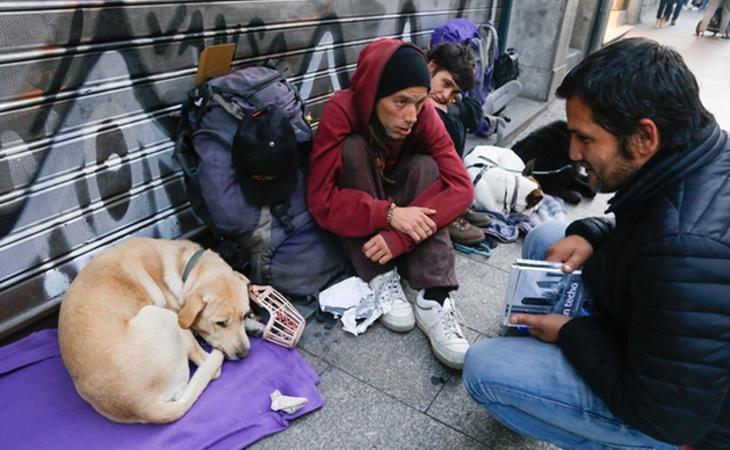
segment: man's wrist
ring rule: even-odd
[[[387,224],[392,226],[392,222],[394,211],[397,206],[394,202],[389,205],[386,217],[387,223]]]

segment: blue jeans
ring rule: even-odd
[[[548,248],[558,241],[565,237],[565,231],[569,223],[564,221],[556,220],[551,220],[542,223],[531,230],[525,237],[522,252],[522,257],[528,259],[543,260],[546,256]]]
[[[612,414],[605,403],[596,395],[574,370],[557,346],[542,342],[532,337],[501,337],[479,341],[471,346],[467,353],[463,372],[463,379],[466,389],[475,401],[486,409],[503,424],[516,431],[554,444],[564,449],[676,449],[677,447],[656,440],[628,426]],[[557,221],[542,223],[526,236],[522,256],[533,259],[544,259],[546,250],[563,236],[568,223]]]

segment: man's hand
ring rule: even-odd
[[[433,209],[422,207],[396,207],[392,213],[392,218],[390,224],[393,228],[408,235],[413,241],[417,243],[429,237],[437,231],[436,223],[429,217],[437,212]]]
[[[553,343],[557,341],[559,332],[564,324],[571,320],[571,317],[558,314],[537,315],[535,314],[514,314],[510,316],[510,324],[527,326],[530,333],[545,342]]]
[[[562,271],[566,273],[570,273],[581,266],[592,255],[594,250],[591,244],[585,239],[577,235],[569,235],[549,248],[547,252],[546,259],[549,261],[563,262]]]
[[[362,248],[364,254],[372,261],[381,264],[385,264],[393,258],[392,252],[387,245],[385,240],[379,233],[367,241]]]

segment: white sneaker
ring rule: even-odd
[[[415,311],[416,323],[429,339],[432,350],[437,358],[446,366],[456,369],[462,369],[464,362],[464,357],[469,347],[469,343],[465,338],[456,318],[457,313],[450,298],[445,299],[442,306],[438,302],[430,300],[424,298],[424,289],[418,292]]]
[[[413,329],[415,325],[415,320],[412,307],[407,299],[400,283],[400,277],[395,269],[377,276],[370,281],[369,284],[379,302],[385,304],[390,303],[390,310],[380,317],[380,322],[387,328],[396,332],[407,332]]]

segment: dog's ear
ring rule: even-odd
[[[535,159],[532,159],[526,163],[525,167],[522,172],[523,176],[527,177],[531,176],[534,170],[535,164]]]
[[[245,287],[245,291],[249,300],[251,297],[250,289],[251,287],[251,283],[249,279],[244,275],[237,271],[233,271],[240,280],[244,283]]]
[[[538,188],[539,189],[535,189],[528,194],[526,198],[527,207],[528,209],[533,207],[537,205],[543,198],[543,192]]]
[[[200,294],[195,294],[190,296],[178,314],[178,323],[181,328],[185,329],[189,329],[195,321],[198,315],[203,309],[205,306],[205,302]]]

